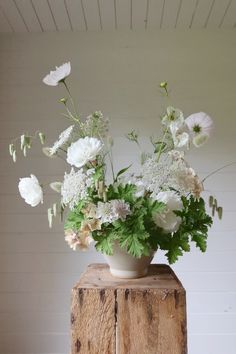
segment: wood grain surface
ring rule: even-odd
[[[104,264],[91,264],[81,277],[80,281],[72,290],[71,328],[72,332],[72,353],[95,354],[187,354],[186,308],[185,291],[182,285],[169,266],[163,265],[151,265],[147,276],[139,279],[124,279],[114,278],[109,272],[108,266]]]

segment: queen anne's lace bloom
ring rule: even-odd
[[[57,86],[59,82],[63,80],[70,75],[71,70],[71,66],[70,62],[67,62],[58,67],[56,67],[56,70],[52,71],[50,71],[50,73],[44,77],[43,82],[48,85],[51,86]]]
[[[109,119],[104,117],[102,113],[103,112],[97,111],[91,115],[90,114],[82,124],[81,122],[81,128],[85,136],[94,137],[99,138],[99,139],[103,138],[103,139],[107,137],[109,130]]]
[[[74,125],[71,125],[59,135],[59,138],[53,145],[50,149],[49,151],[51,156],[52,155],[53,155],[68,142],[71,136],[72,132],[74,128]]]
[[[144,185],[146,190],[152,192],[151,197],[154,198],[166,184],[168,180],[170,173],[170,164],[168,160],[164,161],[166,162],[160,162],[162,161],[157,162],[156,157],[151,157],[153,158],[150,158],[143,164],[141,174],[141,181],[143,185],[142,188],[143,189]]]
[[[61,189],[62,203],[65,205],[69,205],[70,209],[72,209],[77,205],[80,200],[86,198],[88,194],[88,188],[93,184],[93,180],[90,174],[89,176],[81,169],[76,172],[75,172],[73,168],[72,168],[69,174],[65,173],[63,184],[62,183]]]

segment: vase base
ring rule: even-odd
[[[110,268],[110,272],[114,277],[126,279],[134,279],[144,277],[147,275],[148,269],[149,268],[146,268],[138,270],[125,270]]]

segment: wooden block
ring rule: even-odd
[[[109,272],[108,266],[104,264],[92,264],[87,269],[76,286],[72,290],[71,326],[72,336],[72,344],[71,353],[92,354],[187,354],[186,307],[186,298],[184,288],[169,266],[165,265],[151,265],[147,276],[143,278],[130,280],[114,278]]]

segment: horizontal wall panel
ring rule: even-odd
[[[1,335],[0,340],[0,352],[6,354],[19,354],[19,347],[21,352],[25,354],[45,354],[52,353],[57,354],[61,353],[65,354],[69,352],[69,345],[70,347],[69,337],[67,333],[59,333],[49,334],[45,333],[41,334],[42,333],[31,334],[31,337],[27,334],[15,333],[10,334],[5,334]]]
[[[197,354],[202,353],[200,354],[217,353],[221,354],[225,353],[230,354],[235,354],[235,350],[236,334],[231,334],[223,335],[215,334],[205,335],[200,334],[196,335],[190,335],[188,338],[188,347],[189,353],[193,354]]]
[[[40,292],[30,293],[4,293],[0,292],[0,313],[14,313],[21,312],[27,315],[29,312],[33,312],[35,317],[37,317],[37,313],[34,312],[39,312],[43,311],[53,313],[66,313],[70,307],[70,291],[65,291],[64,293],[56,292],[52,292],[44,293]]]
[[[30,334],[39,332],[49,333],[47,334],[56,333],[65,333],[69,331],[70,317],[70,310],[66,313],[53,313],[47,312],[42,310],[41,312],[30,312],[22,313],[24,312],[8,313],[0,313],[0,326],[1,328],[0,333],[0,337],[6,333],[16,333],[20,327],[22,333],[27,333],[30,337]]]
[[[25,233],[26,232],[4,233],[0,232],[0,254],[5,253],[56,253],[61,252],[66,253],[71,253],[71,250],[67,244],[64,239],[64,234],[63,230],[58,232],[49,229],[46,233],[38,232],[40,233],[35,232]],[[214,232],[210,231],[208,238],[207,247],[207,254],[210,253],[213,255],[218,252],[230,251],[231,253],[236,251],[236,236],[235,232],[226,233],[224,232]],[[198,253],[200,252],[198,248],[197,249],[193,243],[191,247],[191,252]],[[27,215],[30,219],[31,214]]]

